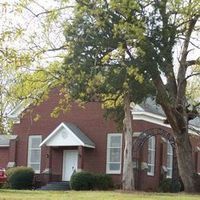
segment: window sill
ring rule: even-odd
[[[147,175],[152,177],[156,174],[149,173],[147,173]]]
[[[106,174],[116,175],[120,175],[121,173],[121,171],[106,171]]]

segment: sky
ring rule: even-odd
[[[61,1],[53,0],[32,0],[33,3],[29,5],[27,9],[22,13],[16,11],[12,5],[21,2],[18,0],[0,0],[0,33],[6,29],[10,29],[13,25],[17,28],[22,28],[24,33],[23,39],[15,40],[15,38],[12,42],[4,43],[4,48],[6,48],[6,45],[16,48],[17,47],[19,51],[29,50],[33,51],[40,49],[51,49],[58,48],[65,43],[65,39],[63,33],[63,23],[71,18],[73,14],[72,9],[65,9],[62,13],[60,18],[55,23],[51,23],[48,28],[44,29],[44,25],[47,21],[44,20],[44,15],[40,15],[37,17],[33,16],[36,15],[47,10],[51,10],[56,7],[62,7]],[[188,59],[195,59],[200,57],[200,31],[195,34],[192,42],[197,46],[190,45],[191,50],[188,55]],[[53,51],[47,53],[43,55],[43,62],[42,58],[38,64],[39,66],[42,60],[42,65],[48,64],[56,59],[60,59],[59,56],[63,59],[62,54],[67,52],[57,51]],[[175,65],[178,66],[178,61],[181,48],[181,43],[180,41],[174,50],[174,61]],[[73,5],[74,0],[71,0],[67,5]],[[175,71],[177,71],[177,67],[176,66]]]
[[[23,37],[15,39],[10,39],[8,43],[4,42],[4,48],[9,47],[17,48],[19,52],[20,51],[27,51],[32,52],[40,50],[54,49],[58,48],[64,44],[65,40],[63,32],[63,23],[70,18],[71,14],[71,9],[61,13],[61,16],[55,23],[51,22],[48,27],[43,25],[47,23],[44,18],[44,14],[37,17],[35,15],[57,7],[63,6],[59,1],[53,0],[37,0],[35,1],[27,7],[29,9],[24,9],[22,13],[17,10],[13,5],[20,2],[19,0],[0,0],[0,33],[6,30],[11,31],[13,30],[13,26],[17,29],[23,29]],[[52,61],[58,59],[62,52],[60,51],[50,51],[43,55],[43,59],[42,63],[47,62],[47,64]],[[42,58],[39,62],[41,63]],[[72,3],[67,3],[70,5]]]

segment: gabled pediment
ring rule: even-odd
[[[71,123],[62,123],[51,133],[50,134],[40,145],[41,146],[45,144],[47,146],[57,146],[55,147],[62,146],[82,146],[91,148],[95,148],[95,145],[86,134],[81,131],[78,127]]]

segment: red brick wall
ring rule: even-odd
[[[99,103],[93,102],[86,104],[85,108],[81,108],[75,104],[72,104],[70,111],[66,113],[61,113],[58,118],[51,118],[50,115],[52,111],[55,107],[59,98],[59,96],[54,93],[47,101],[41,104],[37,107],[34,107],[33,112],[27,112],[21,120],[20,124],[16,124],[14,127],[14,133],[19,135],[18,142],[17,161],[17,165],[27,165],[28,139],[28,135],[43,135],[43,140],[62,122],[68,122],[73,123],[85,133],[95,144],[95,149],[88,148],[84,148],[83,169],[87,171],[102,173],[106,173],[106,157],[107,137],[107,133],[116,133],[116,127],[114,123],[110,121],[106,121],[103,115],[103,111]],[[62,175],[62,164],[63,154],[62,156],[63,148],[52,148],[51,154],[52,166],[53,166],[52,173],[56,175]],[[46,168],[46,162],[48,162],[46,158],[47,148],[42,147],[42,153],[41,172]],[[40,119],[37,121],[33,121],[36,114],[40,114]],[[118,174],[117,176],[113,176],[116,180],[120,178]]]
[[[17,144],[17,140],[10,140],[9,155],[9,161],[12,162],[16,162],[16,154],[17,148],[16,150],[17,145],[15,144]]]
[[[7,165],[9,160],[9,147],[0,147],[0,167],[6,168]]]
[[[156,143],[156,158],[155,175],[153,176],[149,176],[147,175],[147,171],[143,170],[144,171],[135,171],[138,173],[135,173],[136,179],[137,184],[136,185],[138,189],[148,191],[156,190],[158,188],[160,180],[161,180],[161,169],[162,165],[166,166],[167,143],[163,142],[160,136],[157,136]],[[134,132],[142,132],[149,129],[154,128],[161,128],[165,130],[170,133],[173,131],[169,128],[158,125],[148,122],[140,120],[141,121],[137,120],[138,121],[133,121]],[[199,136],[191,135],[190,139],[193,147],[193,157],[196,164],[196,167],[197,173],[200,172],[200,152],[197,152],[197,148],[195,147],[199,146],[200,148],[200,138]],[[139,162],[147,162],[147,141],[146,141],[142,149],[142,150],[137,152],[137,155],[133,155],[134,157],[138,157],[139,155]]]
[[[95,149],[83,148],[83,169],[89,171],[102,173],[106,173],[106,158],[107,136],[108,133],[114,133],[118,132],[114,122],[105,120],[100,104],[93,102],[86,104],[85,108],[79,108],[76,104],[72,104],[70,111],[66,113],[61,113],[58,118],[50,118],[51,113],[58,103],[59,95],[53,91],[48,100],[36,107],[33,107],[33,112],[26,112],[22,118],[21,123],[14,126],[13,132],[19,136],[17,144],[17,150],[16,155],[17,165],[27,165],[28,141],[28,135],[43,135],[43,140],[62,122],[67,122],[74,123],[78,127],[95,143],[96,147]],[[43,145],[42,150],[41,172],[42,171],[49,166],[49,161],[52,166],[52,174],[61,179],[62,171],[63,148],[52,148],[50,151]],[[156,169],[154,177],[147,176],[147,172],[142,172],[139,179],[140,181],[140,188],[147,190],[154,190],[159,184],[161,162],[160,164],[160,153],[165,154],[164,147],[163,145],[163,152],[161,152],[161,141],[158,136],[157,143],[157,150],[156,154],[159,159],[156,163]],[[162,128],[170,132],[169,128],[164,127],[151,123],[143,121],[133,121],[134,132],[141,132],[150,128]],[[140,161],[147,161],[147,152],[146,145],[145,144],[141,155]],[[122,175],[112,175],[117,184],[121,183],[120,179]],[[40,114],[40,118],[38,121],[34,121],[36,114]],[[51,151],[51,159],[46,155]],[[200,164],[198,164],[199,168]]]
[[[163,144],[161,142],[160,136],[157,136],[156,139],[156,144],[155,151],[156,149],[155,155],[156,159],[155,160],[155,169],[154,174],[153,176],[149,175],[147,175],[147,170],[141,170],[138,174],[137,180],[138,182],[138,189],[148,191],[155,191],[158,187],[161,177],[161,173],[162,160],[161,160],[163,152],[162,151],[162,146]],[[147,163],[148,159],[148,151],[147,147],[148,142],[146,141],[140,153],[140,162],[144,162]]]
[[[200,137],[198,135],[194,135],[190,137],[191,139],[191,141],[193,145],[193,154],[194,158],[195,166],[197,173],[200,173]]]
[[[166,144],[162,141],[160,136],[156,136],[156,150],[155,157],[156,155],[155,165],[155,169],[154,176],[147,175],[147,170],[136,171],[136,182],[137,189],[141,190],[150,191],[154,191],[158,188],[161,177],[161,168],[166,162]],[[146,130],[154,128],[160,128],[170,133],[171,132],[170,128],[161,126],[159,125],[144,121],[140,120],[135,120],[137,121],[133,121],[134,132],[143,132]],[[135,157],[139,157],[139,162],[146,162],[147,164],[148,158],[147,141],[146,141],[140,151],[137,152],[137,155],[132,155]]]

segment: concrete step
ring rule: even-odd
[[[47,184],[48,185],[43,186],[40,188],[38,189],[41,190],[60,190],[65,191],[66,190],[70,190],[70,186],[69,182],[51,182]]]

